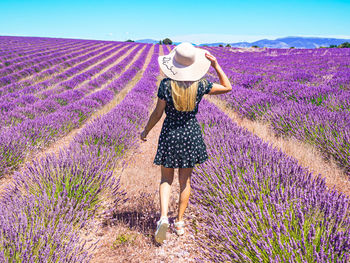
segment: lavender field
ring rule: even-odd
[[[129,180],[116,172],[121,167],[127,165],[127,157],[141,148],[139,135],[154,105],[158,84],[163,77],[156,62],[159,55],[168,53],[171,46],[126,42],[0,36],[0,262],[122,262],[123,256],[133,262],[145,262],[140,258],[124,255],[115,256],[116,261],[96,260],[100,242],[90,242],[84,239],[84,231],[102,215],[108,220],[117,214],[120,208],[135,198],[122,182]],[[196,261],[201,262],[350,262],[350,199],[348,195],[328,187],[324,175],[312,173],[294,158],[277,149],[237,124],[216,105],[204,99],[201,104],[197,118],[201,125],[210,159],[195,169],[192,184],[191,210],[196,215],[187,229],[195,241]],[[215,56],[230,79],[233,87],[232,92],[217,97],[243,118],[267,123],[276,136],[291,137],[318,149],[324,158],[334,160],[346,176],[350,176],[350,52],[346,49],[248,49],[205,47]],[[148,222],[154,226],[157,214],[144,213],[137,223]],[[214,72],[210,70],[206,77],[212,81],[218,81]],[[169,259],[164,262],[185,262],[181,260]],[[137,245],[130,241],[129,247],[136,249]],[[152,165],[145,162],[143,170]],[[153,174],[154,182],[160,179]],[[148,209],[144,202],[141,209]]]
[[[270,123],[275,133],[284,136],[291,136],[297,139],[314,145],[322,151],[326,159],[330,157],[334,158],[340,166],[350,175],[350,53],[349,49],[330,48],[313,50],[303,49],[299,50],[293,49],[270,49],[260,52],[228,52],[222,49],[210,49],[219,58],[232,83],[235,87],[232,93],[221,95],[222,99],[230,103],[232,107],[243,116],[253,120],[261,119]],[[212,72],[210,77],[212,81],[217,80]]]

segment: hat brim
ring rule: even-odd
[[[209,69],[211,64],[210,60],[206,58],[205,53],[209,53],[209,51],[200,48],[196,48],[195,61],[191,65],[187,66],[182,65],[177,63],[174,59],[175,52],[176,46],[168,55],[160,56],[158,57],[158,61],[160,68],[166,76],[174,80],[185,81],[195,81],[200,79],[206,74]]]

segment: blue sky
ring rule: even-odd
[[[175,41],[190,41],[194,43],[253,41],[264,38],[272,39],[287,36],[305,36],[350,38],[350,1],[325,1],[321,0],[315,1],[302,0],[298,1],[225,1],[206,0],[196,1],[187,0],[137,1],[104,1],[77,0],[17,1],[0,0],[0,35],[11,35],[53,37],[111,40],[123,41],[127,39],[137,40],[146,38],[161,39],[168,37]]]

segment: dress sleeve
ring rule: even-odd
[[[204,79],[204,94],[208,94],[212,88],[213,84],[214,83],[206,79]]]
[[[166,96],[165,91],[166,86],[165,83],[166,79],[164,78],[160,83],[158,90],[157,97],[161,99],[166,100]]]

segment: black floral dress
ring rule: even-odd
[[[166,100],[166,106],[165,111],[166,115],[159,138],[157,152],[153,163],[157,165],[162,165],[169,168],[191,168],[198,164],[202,163],[208,159],[206,148],[202,135],[200,126],[195,116],[198,111],[198,106],[204,94],[208,94],[212,87],[213,83],[203,78],[199,82],[195,107],[193,111],[180,112],[175,109],[172,99],[171,92],[170,78],[164,78],[160,83],[157,96],[161,99]]]

